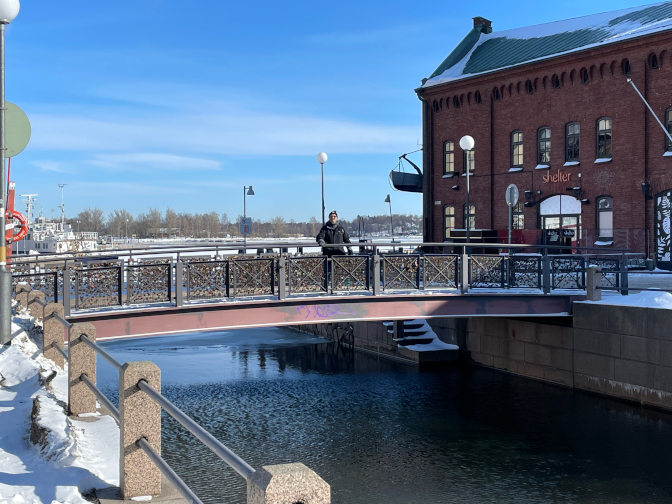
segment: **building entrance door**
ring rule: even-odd
[[[564,195],[556,195],[543,200],[540,204],[540,224],[543,231],[544,239],[544,243],[547,243],[549,238],[555,241],[558,245],[577,246],[580,244],[581,229],[581,202],[572,196]]]
[[[656,195],[654,200],[655,208],[654,214],[655,216],[655,238],[656,264],[658,268],[672,270],[672,253],[671,234],[672,206],[672,190],[667,190]]]

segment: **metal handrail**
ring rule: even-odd
[[[63,348],[55,342],[52,342],[50,346],[54,348],[64,357],[65,361],[69,363],[69,355],[65,352]]]
[[[137,446],[141,448],[150,459],[159,469],[163,474],[173,485],[187,501],[190,504],[203,504],[202,502],[184,482],[152,447],[145,438],[140,438],[136,443]]]
[[[89,346],[95,351],[109,363],[118,370],[121,371],[122,364],[115,359],[104,350],[98,345],[92,341],[84,334],[80,336],[80,339]]]
[[[70,329],[71,328],[73,324],[69,323],[68,321],[58,314],[54,312],[52,315],[55,319],[59,321],[66,329]]]
[[[140,380],[137,385],[146,394],[176,420],[239,474],[247,480],[251,477],[255,470],[241,458],[224,445],[202,427],[154,389],[144,380]]]
[[[119,423],[119,418],[120,416],[119,411],[101,391],[91,381],[85,373],[80,376],[81,381],[87,385],[87,386],[104,406],[108,409],[115,420]]]

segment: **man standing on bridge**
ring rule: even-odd
[[[329,213],[329,221],[321,229],[316,238],[319,245],[323,247],[323,254],[329,257],[336,255],[345,255],[345,252],[342,247],[324,247],[325,244],[331,244],[335,245],[340,244],[351,244],[350,239],[348,234],[341,224],[338,223],[338,216],[336,210]],[[352,248],[348,246],[348,254],[352,254]]]

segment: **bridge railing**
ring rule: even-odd
[[[248,245],[259,255],[237,254],[239,245],[199,248],[175,248],[169,256],[166,249],[148,250],[139,257],[137,251],[124,252],[117,256],[87,260],[83,258],[39,259],[15,263],[15,283],[26,282],[54,300],[63,299],[66,316],[76,311],[124,306],[137,307],[172,304],[178,306],[211,301],[224,302],[231,299],[284,299],[293,296],[342,294],[373,295],[453,290],[463,293],[480,289],[510,290],[515,289],[536,290],[546,294],[560,290],[586,290],[586,267],[598,264],[603,270],[606,283],[627,293],[628,256],[621,250],[610,250],[611,255],[605,255],[603,249],[570,247],[493,244],[473,244],[472,250],[463,243],[383,243],[351,244],[358,252],[353,255],[324,256],[316,243],[270,244]],[[564,254],[548,254],[549,250],[571,252]]]
[[[119,426],[120,436],[119,467],[121,497],[125,499],[149,495],[160,495],[162,491],[161,478],[162,473],[189,503],[201,504],[201,500],[161,457],[161,409],[165,411],[245,479],[247,487],[247,504],[259,504],[273,502],[280,504],[328,504],[331,500],[331,487],[314,472],[301,463],[266,466],[256,470],[208,432],[161,394],[161,370],[153,363],[149,361],[120,363],[96,342],[96,329],[91,323],[69,323],[64,317],[64,307],[60,304],[46,302],[44,292],[32,289],[25,282],[16,286],[17,301],[28,310],[32,316],[43,321],[43,355],[68,372],[68,414],[75,415],[97,412],[96,400],[106,408]],[[97,354],[119,371],[118,407],[96,386]],[[68,345],[67,351],[63,348],[66,332]]]

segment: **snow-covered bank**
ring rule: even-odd
[[[33,330],[34,320],[23,313],[13,318],[12,333],[16,334],[10,346],[0,346],[0,503],[48,503],[58,502],[80,504],[88,503],[81,494],[95,488],[117,486],[119,482],[118,466],[119,429],[111,417],[105,416],[91,422],[75,420],[67,417],[64,408],[67,397],[67,373],[43,356],[36,343],[42,332]],[[33,438],[38,444],[31,444],[31,411],[35,418],[33,422]]]
[[[652,308],[672,309],[672,294],[667,292],[642,291],[636,294],[632,294],[625,296],[618,294],[603,295],[602,301],[581,301],[587,303],[615,305],[622,306],[632,306]]]

